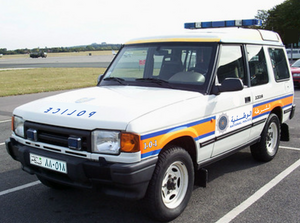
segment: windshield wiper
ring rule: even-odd
[[[116,81],[121,84],[125,84],[122,82],[125,81],[124,79],[116,77],[108,77],[103,79],[106,81]]]
[[[153,83],[161,84],[166,83],[170,83],[167,81],[162,79],[154,78],[139,78],[135,80],[138,81],[147,81]]]

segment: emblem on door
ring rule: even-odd
[[[228,127],[228,116],[225,114],[221,114],[217,122],[218,124],[218,126],[217,126],[220,133],[222,133],[226,131]]]

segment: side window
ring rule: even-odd
[[[255,86],[264,84],[268,83],[268,74],[266,60],[264,50],[262,46],[255,46],[249,45],[245,48],[247,49],[248,57],[248,65],[249,63],[250,74],[251,86]]]
[[[245,74],[244,62],[242,54],[242,50],[241,46],[225,46],[223,45],[221,50],[220,59],[217,71],[217,75],[219,83],[220,83],[227,78],[240,78],[244,84],[245,85],[247,85],[248,81],[247,82],[247,77]]]
[[[271,60],[274,73],[276,81],[277,81],[289,78],[290,76],[287,63],[286,61],[285,54],[283,49],[269,48],[269,52]]]

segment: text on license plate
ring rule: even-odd
[[[52,170],[63,173],[67,173],[67,167],[66,162],[58,160],[45,157],[39,155],[31,154],[30,152],[30,164],[38,166]]]

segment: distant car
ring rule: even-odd
[[[46,58],[47,57],[47,53],[40,51],[42,52],[36,52],[30,53],[30,57],[33,58],[40,58],[38,57]]]
[[[296,86],[300,87],[300,59],[299,59],[291,65],[291,70],[293,78],[294,84]]]

